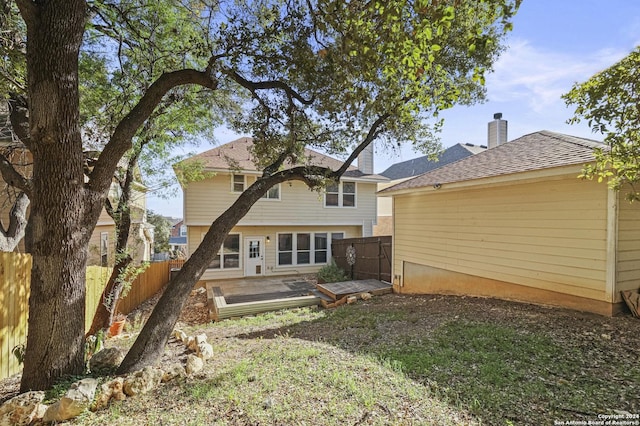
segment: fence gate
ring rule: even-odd
[[[337,265],[344,270],[355,279],[376,279],[388,282],[391,282],[391,264],[392,258],[391,254],[392,240],[392,236],[381,236],[379,237],[353,238],[332,241],[332,255]],[[355,251],[355,263],[352,267],[347,260],[347,248],[354,247],[349,252]]]

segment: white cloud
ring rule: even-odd
[[[495,65],[494,72],[488,76],[487,81],[488,96],[491,101],[506,102],[517,100],[526,103],[528,107],[537,112],[541,112],[551,105],[561,102],[560,96],[570,90],[574,83],[586,80],[595,73],[611,65],[629,53],[627,50],[617,49],[600,50],[586,56],[568,54],[534,47],[524,39],[514,39]]]

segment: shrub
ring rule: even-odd
[[[318,272],[318,280],[325,283],[338,282],[345,281],[349,280],[349,277],[344,270],[338,267],[333,259],[332,259],[330,264],[323,266]]]

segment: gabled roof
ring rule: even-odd
[[[250,150],[253,143],[252,138],[248,137],[243,137],[238,139],[196,155],[184,161],[198,160],[202,162],[204,167],[213,170],[221,170],[238,169],[242,171],[256,172],[260,172],[252,160]],[[333,170],[340,168],[343,162],[328,156],[309,149],[305,149],[305,155],[310,158],[313,165],[327,167]],[[376,180],[386,181],[387,179],[381,176],[373,174],[366,175],[355,167],[351,165],[344,174],[343,177],[358,178],[365,178]],[[288,167],[292,167],[289,163]]]
[[[419,175],[445,165],[484,151],[487,149],[486,146],[479,146],[471,144],[463,144],[459,143],[446,149],[441,153],[436,161],[430,159],[429,156],[424,156],[394,164],[381,173],[381,175],[393,180],[406,178]]]
[[[382,191],[382,193],[393,192],[401,190],[453,183],[558,167],[585,164],[594,161],[593,149],[597,148],[606,149],[606,145],[598,141],[543,130],[527,135],[472,156],[467,157],[393,186]]]

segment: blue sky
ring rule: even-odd
[[[455,107],[440,114],[446,120],[440,138],[444,147],[460,143],[486,144],[487,124],[496,112],[501,112],[508,123],[508,140],[540,130],[547,130],[601,140],[602,136],[592,133],[586,124],[570,125],[565,123],[572,115],[572,109],[566,107],[560,96],[568,91],[575,82],[581,82],[624,57],[636,46],[640,44],[640,0],[524,0],[514,20],[514,28],[507,40],[507,49],[495,65],[494,72],[487,77],[487,102],[469,107]],[[149,193],[148,207],[158,213],[176,217],[182,217],[182,198],[180,193],[174,198],[165,201]],[[395,154],[382,150],[375,155],[375,172],[381,172],[394,163],[421,156],[407,146]],[[220,144],[230,141],[238,136],[225,129],[220,129],[215,135]],[[204,143],[195,150],[200,152],[213,147]]]

